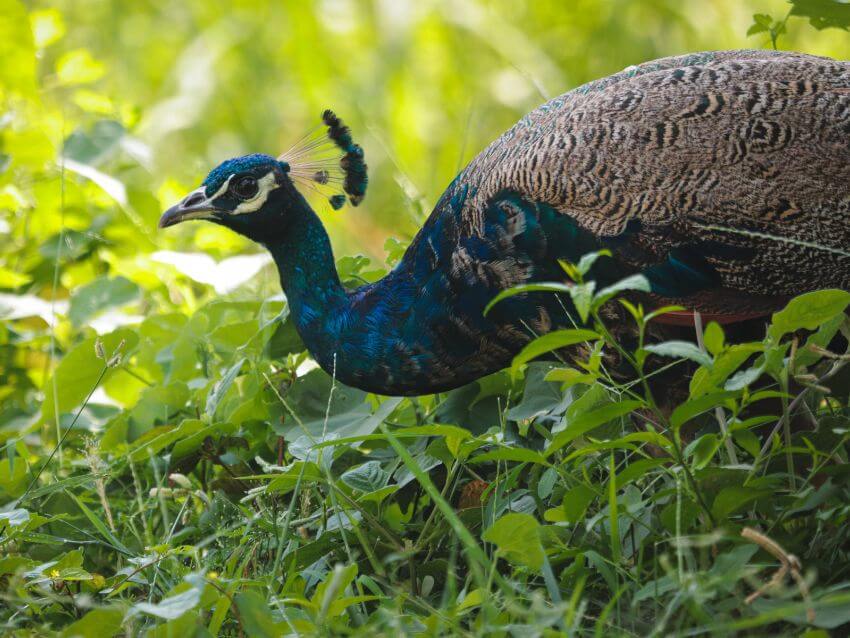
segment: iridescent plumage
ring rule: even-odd
[[[196,192],[163,216],[163,225],[203,215],[265,245],[275,258],[298,331],[315,359],[342,382],[383,394],[423,394],[456,387],[504,367],[534,335],[576,324],[578,318],[562,297],[532,293],[505,300],[485,316],[482,310],[499,291],[518,284],[564,278],[558,259],[577,260],[586,253],[605,248],[613,256],[599,260],[592,273],[601,286],[637,272],[648,276],[653,291],[637,299],[648,304],[679,303],[724,321],[757,316],[778,308],[792,295],[823,287],[850,288],[850,64],[798,54],[760,51],[707,52],[649,62],[579,88],[540,106],[483,151],[452,182],[397,267],[381,281],[348,292],[340,284],[326,230],[290,178],[313,173],[268,156],[245,156],[215,169],[205,183],[237,183],[248,199],[235,193]],[[344,151],[342,189],[356,205],[365,193],[366,176],[362,153],[338,118],[325,116],[333,141]]]

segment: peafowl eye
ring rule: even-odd
[[[382,394],[423,394],[454,388],[504,367],[534,336],[580,322],[575,309],[555,294],[531,293],[505,299],[485,315],[484,308],[502,290],[516,285],[565,278],[558,260],[578,261],[585,253],[606,249],[611,255],[598,260],[591,272],[599,287],[640,272],[649,280],[650,292],[633,294],[644,306],[681,305],[691,310],[663,315],[653,325],[693,324],[693,312],[724,323],[758,320],[781,306],[793,295],[820,288],[850,288],[850,64],[806,55],[772,51],[717,51],[655,60],[583,86],[537,108],[479,154],[451,183],[396,268],[380,281],[349,291],[340,284],[327,234],[302,192],[320,192],[334,208],[363,200],[367,182],[363,152],[341,121],[328,111],[323,117],[336,156],[314,159],[315,138],[278,157],[250,155],[225,161],[208,175],[202,186],[162,216],[163,227],[189,219],[209,219],[264,245],[273,255],[298,330],[317,363],[344,383]]]

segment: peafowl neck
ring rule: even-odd
[[[292,318],[303,341],[315,359],[326,369],[332,372],[334,360],[333,351],[340,337],[339,331],[334,328],[330,319],[348,313],[350,304],[348,296],[339,279],[329,238],[319,218],[305,203],[303,209],[292,215],[284,233],[274,240],[265,243],[278,268],[281,285],[286,296]]]
[[[422,343],[427,337],[427,318],[411,307],[415,298],[416,282],[404,264],[378,282],[348,291],[340,283],[329,238],[321,221],[306,203],[297,211],[289,210],[284,217],[288,222],[274,240],[263,242],[274,258],[296,328],[310,354],[326,372],[345,384],[381,394],[420,394],[429,392],[434,371],[431,363],[430,342]],[[435,308],[439,312],[451,312],[450,308]],[[412,331],[410,325],[418,325],[418,329]]]
[[[561,301],[551,295],[538,297],[533,304],[520,296],[504,301],[485,317],[483,308],[501,290],[527,281],[555,279],[560,271],[551,248],[575,244],[575,229],[551,208],[536,206],[512,196],[487,209],[485,239],[462,235],[460,217],[465,189],[459,195],[443,198],[396,268],[380,281],[349,291],[344,289],[337,274],[330,241],[320,220],[304,201],[302,207],[285,211],[283,224],[274,224],[276,238],[264,240],[276,263],[296,328],[311,354],[323,369],[345,384],[381,394],[426,394],[457,387],[510,364],[512,356],[533,336],[557,327],[573,325]]]

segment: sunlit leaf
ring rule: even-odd
[[[593,304],[597,308],[621,292],[632,290],[647,292],[651,289],[649,281],[644,275],[636,274],[619,281],[598,291],[594,297]]]
[[[0,266],[0,288],[16,288],[31,281],[31,276],[13,271],[7,268]]]
[[[23,4],[15,0],[0,0],[0,14],[3,18],[0,22],[0,58],[3,62],[0,66],[0,86],[26,94],[32,94],[35,90],[36,83],[35,68],[36,59],[34,49],[33,37],[28,16]]]
[[[95,59],[87,49],[75,49],[61,56],[57,62],[56,68],[59,80],[64,84],[85,84],[93,82],[99,79],[105,74],[106,70],[102,62]]]
[[[713,355],[717,355],[723,350],[725,343],[725,335],[722,327],[716,321],[710,321],[706,327],[704,332],[703,339],[707,351]]]

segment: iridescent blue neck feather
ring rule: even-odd
[[[336,271],[330,241],[319,219],[302,197],[287,198],[288,206],[275,230],[267,229],[262,240],[274,257],[297,329],[314,358],[328,372],[344,383],[382,394],[425,394],[456,387],[508,365],[513,355],[535,334],[574,324],[562,301],[550,295],[522,296],[502,302],[485,318],[483,308],[502,289],[529,281],[561,278],[557,260],[566,250],[578,256],[595,249],[566,217],[543,205],[534,204],[507,193],[488,207],[484,237],[463,237],[460,215],[468,188],[450,188],[395,269],[379,282],[350,291],[343,289]]]

